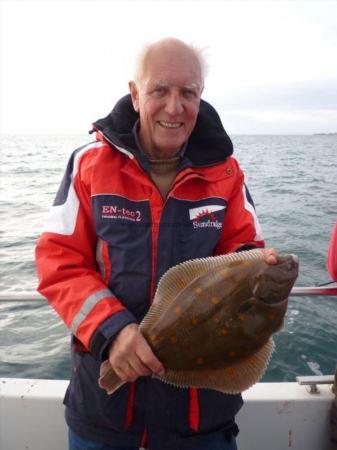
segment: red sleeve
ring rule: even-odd
[[[90,194],[90,181],[83,179],[82,170],[83,160],[93,148],[88,146],[75,152],[69,162],[66,173],[62,182],[43,232],[36,246],[36,263],[39,281],[38,291],[47,298],[49,302],[63,320],[67,326],[89,350],[92,345],[91,339],[97,332],[100,326],[104,324],[105,338],[110,338],[106,323],[115,317],[116,323],[111,323],[110,334],[115,334],[128,323],[136,321],[109,289],[97,269],[96,255],[96,236],[91,209]],[[104,339],[100,336],[100,343],[104,344]]]
[[[224,219],[221,240],[216,250],[216,254],[224,254],[241,250],[265,246],[260,225],[256,215],[254,203],[244,182],[244,175],[235,159],[232,159],[234,165],[235,175],[235,180],[231,194],[229,197]]]
[[[337,220],[336,222],[332,232],[329,246],[328,250],[327,263],[327,270],[331,278],[335,281],[337,281]]]

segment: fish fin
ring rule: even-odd
[[[231,264],[251,259],[264,259],[264,255],[262,249],[254,249],[251,250],[210,257],[195,259],[187,261],[172,267],[163,275],[159,282],[154,300],[154,302],[161,300],[164,293],[168,292],[168,297],[175,298],[181,290],[197,278],[209,271],[223,266],[225,267]]]
[[[110,361],[105,361],[101,364],[100,369],[100,374],[99,378],[98,383],[100,387],[106,390],[107,394],[111,394],[114,392],[126,382],[122,381],[115,372],[112,368],[109,362]]]
[[[264,346],[258,350],[255,354],[228,367],[210,370],[188,371],[180,371],[166,370],[165,375],[160,377],[156,375],[155,377],[166,383],[171,384],[177,387],[185,388],[190,387],[214,389],[227,394],[237,394],[247,389],[259,381],[267,368],[269,362],[275,346],[271,337]]]
[[[223,255],[190,260],[184,262],[169,269],[162,277],[159,281],[153,303],[151,307],[142,322],[140,328],[145,329],[152,324],[163,315],[167,308],[182,290],[192,282],[207,272],[223,266],[224,269],[234,263],[235,264],[243,261],[255,259],[264,259],[264,255],[262,249],[258,248],[256,249]]]

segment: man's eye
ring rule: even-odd
[[[192,98],[196,97],[196,92],[192,90],[188,89],[184,89],[183,91],[183,95],[187,98]]]
[[[153,95],[158,96],[164,95],[166,91],[164,87],[156,87],[152,92]]]

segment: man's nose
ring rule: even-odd
[[[181,114],[183,111],[183,103],[181,98],[179,94],[172,93],[168,96],[165,109],[167,113],[168,113],[173,116]]]

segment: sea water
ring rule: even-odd
[[[312,286],[330,281],[326,268],[326,255],[331,232],[337,216],[337,135],[283,136],[231,136],[235,149],[234,153],[245,173],[247,184],[254,201],[267,246],[277,248],[280,252],[297,254],[300,259],[300,273],[296,286]],[[18,293],[34,292],[37,284],[34,263],[34,247],[62,177],[68,159],[72,150],[92,140],[90,136],[35,136],[1,135],[1,204],[0,208],[1,226],[1,293],[14,295]],[[61,320],[51,308],[43,303],[16,303],[0,302],[0,377],[67,379],[70,375],[69,332]],[[297,375],[333,374],[337,361],[337,297],[321,297],[290,297],[288,310],[283,329],[275,336],[276,348],[263,381],[294,381]]]

